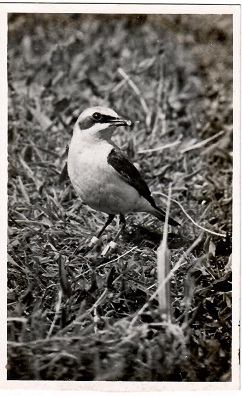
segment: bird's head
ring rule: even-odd
[[[95,107],[89,108],[83,111],[78,118],[75,125],[74,133],[82,134],[82,138],[94,137],[104,139],[110,139],[116,127],[121,126],[132,126],[132,121],[125,119],[121,117],[113,110],[109,108],[98,106]]]

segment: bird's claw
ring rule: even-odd
[[[117,245],[118,244],[114,241],[112,241],[108,243],[101,253],[102,254],[95,252],[101,257],[99,258],[104,259],[106,258],[116,249]],[[83,254],[86,255],[95,248],[96,248],[99,246],[100,249],[100,240],[96,237],[94,236],[89,243],[83,250]]]
[[[88,245],[88,249],[89,247],[90,249],[94,247],[99,241],[99,239],[95,236],[94,235]]]
[[[93,236],[91,240],[88,242],[87,246],[83,247],[81,250],[81,252],[85,255],[87,254],[95,247],[100,243],[99,239],[95,236]]]
[[[111,241],[104,249],[101,254],[101,257],[107,257],[110,253],[116,249],[117,245],[117,243],[113,241]]]

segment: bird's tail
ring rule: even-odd
[[[161,209],[157,207],[151,212],[155,217],[156,217],[164,222],[165,220],[166,213]],[[170,217],[169,217],[168,222],[171,226],[177,226],[181,224],[172,218]]]

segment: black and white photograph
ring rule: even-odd
[[[50,381],[88,383],[139,383],[184,385],[206,383],[223,389],[239,379],[238,330],[233,333],[232,310],[237,330],[240,318],[233,308],[239,298],[238,286],[240,259],[232,260],[232,248],[239,237],[233,225],[240,216],[240,210],[233,211],[235,162],[234,153],[238,153],[238,129],[234,127],[235,106],[233,94],[239,75],[234,76],[235,26],[235,16],[239,15],[240,7],[202,8],[169,7],[116,6],[98,4],[97,8],[84,6],[77,11],[67,5],[59,11],[46,6],[38,9],[20,7],[7,13],[7,98],[8,135],[7,139],[8,171],[7,189],[8,245],[6,286],[7,290],[7,353],[6,382],[21,387],[22,382]]]

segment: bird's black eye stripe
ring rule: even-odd
[[[96,121],[100,121],[102,117],[102,116],[99,112],[95,112],[92,116],[92,118]]]
[[[103,123],[107,123],[117,120],[117,118],[112,116],[106,115],[103,114],[100,121],[99,122]]]
[[[100,112],[95,112],[91,117],[92,120],[96,122],[104,123],[108,123],[113,121],[117,119],[116,117],[111,116],[99,113]]]

